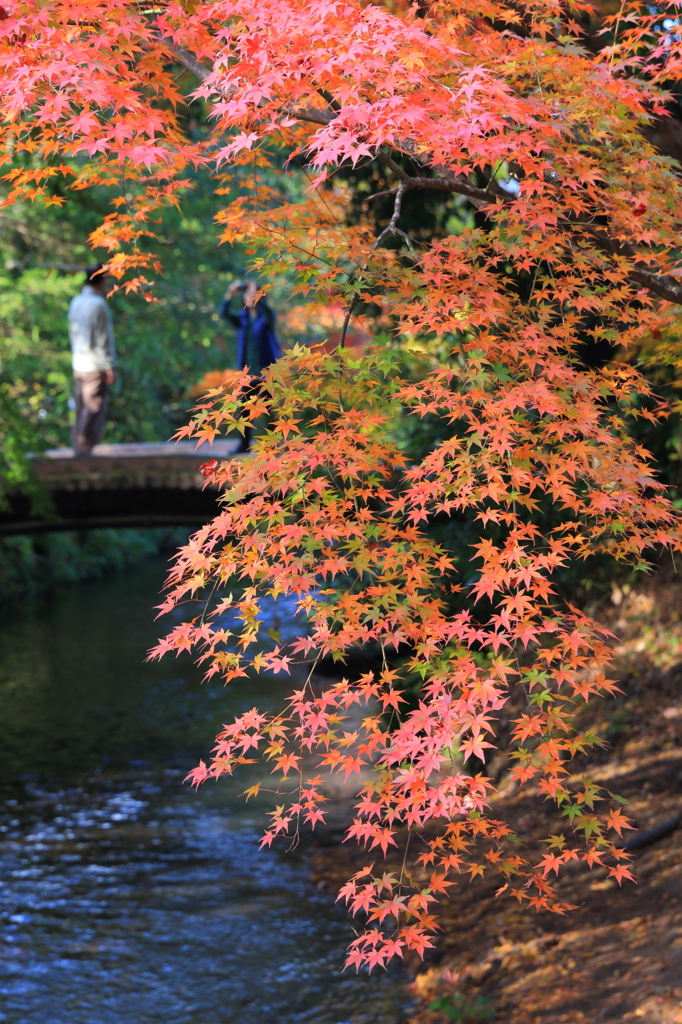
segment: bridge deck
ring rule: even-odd
[[[206,488],[200,470],[201,464],[213,458],[226,459],[234,456],[238,441],[220,440],[197,449],[193,441],[97,445],[88,457],[75,457],[71,448],[45,451],[35,462],[36,474],[49,493],[52,504],[52,513],[41,517],[32,512],[27,496],[17,495],[11,499],[11,509],[0,513],[0,535],[118,526],[202,525],[214,515],[218,507],[216,488]]]
[[[215,440],[213,445],[203,444],[199,447],[192,441],[145,442],[112,444],[101,444],[94,447],[90,456],[83,458],[76,458],[71,448],[47,450],[41,454],[41,460],[47,459],[61,461],[65,460],[81,463],[94,459],[163,457],[186,457],[199,458],[203,461],[213,457],[229,457],[235,453],[237,440]]]

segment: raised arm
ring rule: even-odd
[[[239,327],[241,323],[240,317],[231,310],[230,305],[235,293],[242,287],[242,282],[238,281],[234,281],[229,286],[224,297],[221,301],[219,308],[219,315],[235,327]]]

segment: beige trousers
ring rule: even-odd
[[[75,421],[73,427],[73,448],[76,455],[88,453],[99,442],[105,421],[109,395],[109,386],[106,382],[104,370],[99,372],[74,372]]]

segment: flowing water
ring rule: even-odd
[[[203,685],[188,656],[145,664],[145,653],[168,624],[154,623],[152,611],[166,571],[161,560],[93,584],[84,584],[44,602],[6,611],[0,626],[0,1021],[16,1024],[224,1024],[396,1024],[404,1019],[405,988],[400,978],[380,973],[368,978],[342,975],[344,948],[353,934],[347,917],[308,883],[304,857],[259,849],[258,840],[269,805],[266,798],[248,805],[237,795],[260,775],[255,765],[240,776],[190,792],[182,781],[199,756],[205,756],[222,721],[254,705],[277,707],[288,685],[278,677],[243,681],[224,689],[218,681]],[[263,629],[296,630],[289,607],[273,605]]]

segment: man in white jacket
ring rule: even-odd
[[[75,387],[75,418],[73,430],[73,447],[75,456],[87,455],[99,441],[104,424],[110,388],[115,380],[115,351],[112,318],[105,296],[106,277],[101,263],[86,268],[86,281],[80,294],[72,299],[69,309],[68,322]]]

